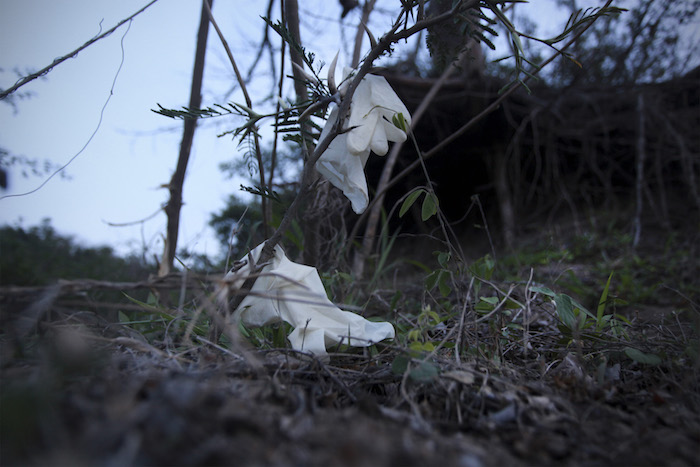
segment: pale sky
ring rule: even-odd
[[[134,19],[124,41],[125,60],[99,130],[85,150],[65,169],[71,180],[56,177],[32,195],[0,199],[0,224],[29,227],[39,224],[42,218],[51,217],[53,226],[62,234],[75,235],[82,244],[108,244],[122,253],[145,246],[160,256],[167,217],[162,212],[141,225],[114,228],[106,223],[129,223],[152,215],[168,198],[167,190],[158,187],[168,183],[177,160],[182,123],[150,112],[158,105],[175,108],[188,104],[194,53],[201,3],[194,0],[161,0]],[[127,25],[52,70],[47,76],[22,87],[20,92],[32,92],[32,99],[18,101],[17,109],[0,102],[0,145],[15,154],[64,164],[84,146],[95,129],[121,60],[120,44]],[[102,30],[107,30],[145,5],[147,0],[106,1],[74,0],[65,3],[45,0],[1,1],[0,22],[1,66],[0,87],[7,88],[16,81],[15,67],[25,74],[27,69],[37,70],[82,44]],[[229,194],[239,191],[240,180],[228,180],[219,172],[219,164],[239,154],[235,143],[229,138],[216,138],[216,134],[241,123],[221,118],[198,128],[185,182],[179,247],[214,255],[220,247],[208,225],[211,213],[222,209]],[[214,5],[214,13],[243,71],[248,69],[264,26],[259,16],[265,12],[247,2],[218,1]],[[230,65],[212,28],[209,37],[203,106],[219,102],[234,80]],[[1,195],[24,193],[38,187],[45,177],[22,177],[18,166],[10,171],[10,188]],[[336,2],[324,2],[328,7],[314,10],[331,24],[340,15]],[[235,92],[232,101],[245,102]]]
[[[0,199],[0,225],[32,227],[48,216],[58,233],[73,236],[85,246],[108,245],[123,253],[148,249],[148,256],[161,255],[167,217],[161,212],[142,224],[115,228],[107,223],[129,223],[152,216],[169,199],[167,190],[159,187],[168,183],[177,161],[182,123],[150,112],[160,104],[171,109],[187,105],[201,4],[198,0],[161,0],[134,19],[124,39],[124,62],[99,129],[84,151],[65,170],[70,179],[55,177],[42,188],[30,195]],[[0,101],[0,147],[32,159],[49,160],[59,166],[65,164],[86,144],[96,127],[122,57],[120,43],[126,30],[126,24],[109,36],[84,50],[77,56],[59,65],[45,77],[20,88],[20,93],[31,92],[30,99],[17,100],[16,109]],[[101,31],[107,30],[148,3],[148,0],[75,0],[60,2],[46,0],[0,1],[0,88],[7,89],[21,75],[41,68],[78,47]],[[238,192],[242,180],[228,180],[220,173],[219,164],[242,155],[231,138],[215,136],[242,123],[229,117],[201,124],[196,134],[186,178],[178,248],[216,256],[220,247],[208,223],[211,214],[222,209],[229,194]],[[335,0],[301,1],[302,41],[323,60],[330,61],[337,50],[341,50],[339,69],[349,64],[357,12],[348,16],[343,27],[339,24],[340,8]],[[248,70],[263,31],[264,2],[237,2],[214,0],[214,14],[243,72]],[[231,66],[212,27],[209,36],[202,106],[225,102],[222,98],[234,81]],[[22,177],[18,166],[11,168],[8,190],[0,191],[0,197],[35,190],[47,177]],[[538,0],[539,19],[548,18],[551,24],[567,18],[552,7],[553,1]],[[260,98],[271,89],[263,68],[251,92]],[[376,14],[369,26],[378,38],[388,26],[388,15]],[[379,0],[378,9],[394,8],[397,0]],[[228,100],[244,102],[240,94],[234,93]],[[284,97],[292,97],[291,81]],[[279,39],[273,33],[272,42],[277,46]]]

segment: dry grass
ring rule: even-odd
[[[692,303],[649,320],[631,310],[622,335],[613,335],[612,329],[568,331],[550,297],[531,291],[537,277],[515,283],[453,275],[452,291],[445,297],[418,284],[404,286],[400,298],[392,288],[374,290],[368,303],[386,306],[384,317],[396,323],[397,340],[362,350],[337,348],[328,364],[285,347],[283,330],[248,330],[249,336],[233,345],[229,338],[216,343],[206,338],[213,310],[205,299],[216,282],[200,278],[181,301],[178,294],[188,279],[159,284],[161,294],[169,286],[175,291],[169,306],[132,304],[131,322],[112,323],[72,301],[66,308],[66,295],[33,291],[23,303],[17,289],[11,294],[16,302],[36,305],[3,317],[1,419],[2,465],[32,464],[265,465],[522,465],[562,463],[577,465],[692,465],[697,462],[696,447],[700,439],[697,312]],[[642,364],[625,353],[630,347],[660,358],[658,364]],[[70,293],[96,285],[62,285]]]

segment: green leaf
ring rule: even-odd
[[[285,348],[287,345],[287,328],[283,325],[279,325],[274,332],[273,337],[273,346],[276,348]]]
[[[440,270],[436,270],[434,271],[433,271],[426,277],[425,282],[426,287],[428,290],[432,290],[437,284],[439,278],[440,272]]]
[[[446,268],[448,267],[448,263],[450,259],[450,253],[448,252],[437,252],[438,263],[439,263],[441,267]]]
[[[416,341],[417,342],[412,342],[409,346],[410,349],[417,352],[421,353],[426,352],[430,352],[434,351],[435,347],[433,343],[429,341],[424,343]]]
[[[404,215],[410,208],[415,202],[420,195],[426,191],[422,189],[418,189],[412,193],[407,196],[402,205],[399,212],[399,217],[403,217]]]
[[[409,376],[413,381],[424,383],[430,382],[434,380],[438,377],[439,373],[438,367],[431,363],[427,362],[421,362],[418,367],[410,371]]]
[[[609,289],[613,273],[611,272],[604,289],[601,295],[597,309],[597,329],[600,330],[602,319],[605,311]]]
[[[391,369],[393,374],[397,375],[401,375],[407,370],[410,359],[407,355],[398,355],[392,363]]]
[[[450,294],[452,290],[451,286],[446,282],[450,276],[449,271],[441,270],[439,275],[438,284],[439,289],[442,296],[446,297]]]
[[[559,294],[554,297],[554,299],[556,306],[556,310],[562,322],[566,326],[571,329],[575,329],[577,326],[576,317],[574,313],[574,308],[571,297],[565,294]]]
[[[422,221],[425,221],[437,213],[438,207],[438,200],[434,193],[426,193],[425,199],[424,199],[422,207],[422,213],[421,215]]]
[[[238,325],[238,329],[244,337],[249,338],[251,334],[250,333],[243,323],[242,320],[239,320]]]
[[[442,296],[445,297],[449,295],[452,290],[451,286],[447,282],[451,276],[449,271],[444,269],[440,269],[432,272],[426,277],[425,281],[426,289],[431,290],[437,286]]]
[[[281,204],[282,201],[277,192],[266,187],[262,187],[262,188],[258,185],[254,185],[253,187],[245,186],[241,184],[240,187],[241,190],[252,194],[270,199],[276,202]]]
[[[485,297],[480,295],[479,299],[474,308],[478,313],[485,314],[493,311],[500,301],[498,297],[492,296]]]
[[[492,296],[490,297],[479,297],[480,300],[485,302],[493,306],[497,305],[499,301],[498,297]]]
[[[659,365],[662,361],[660,357],[654,354],[647,354],[634,348],[628,347],[625,350],[625,354],[630,358],[635,361],[639,363],[651,365]]]
[[[410,341],[417,341],[421,338],[421,334],[420,330],[416,329],[412,329],[414,330],[409,331],[407,335],[407,339]]]
[[[403,114],[399,112],[399,113],[393,115],[392,119],[392,123],[398,128],[405,132],[406,133],[408,133],[408,124]]]
[[[163,310],[156,305],[158,305],[157,300],[153,294],[149,294],[147,298],[147,302],[141,301],[123,292],[121,293],[130,301],[142,307],[146,310],[148,310],[155,313],[156,315],[161,314],[168,316]]]
[[[399,302],[399,301],[403,296],[402,292],[399,289],[394,295],[391,300],[390,306],[391,310],[395,310],[396,309]]]
[[[429,305],[422,310],[421,316],[423,316],[432,320],[433,320],[434,324],[436,324],[440,322],[440,317],[434,310],[433,311]]]
[[[428,266],[423,263],[422,262],[410,259],[404,259],[406,260],[402,260],[407,264],[409,264],[417,267],[421,269],[425,272],[431,272],[431,270]]]
[[[488,254],[473,262],[469,269],[470,271],[479,278],[487,280],[490,280],[493,274],[495,267],[495,263],[493,259]]]
[[[542,294],[553,298],[557,295],[555,292],[548,288],[543,286],[532,286],[528,289],[533,292]]]

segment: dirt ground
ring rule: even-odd
[[[377,355],[360,353],[334,355],[328,364],[287,350],[247,351],[242,356],[206,344],[177,349],[170,341],[152,346],[128,328],[108,323],[89,312],[59,311],[44,332],[13,344],[4,335],[0,430],[1,465],[251,465],[260,466],[325,465],[354,466],[375,465],[484,467],[494,465],[698,465],[700,438],[698,365],[678,349],[678,337],[692,330],[680,320],[673,328],[639,320],[634,325],[635,336],[652,336],[665,361],[656,367],[621,358],[596,368],[588,362],[581,363],[575,351],[559,353],[556,358],[543,360],[549,340],[541,336],[528,354],[512,351],[499,363],[481,358],[457,361],[450,350],[439,350],[425,369],[417,359],[397,371],[397,358],[406,353],[397,346],[379,346]]]
[[[425,331],[425,337],[437,347],[423,354],[409,351],[405,331],[422,326],[406,309],[384,313],[403,337],[368,349],[354,349],[333,353],[327,362],[284,348],[255,349],[250,345],[217,346],[200,333],[183,339],[188,320],[119,325],[78,306],[49,287],[22,300],[6,291],[0,308],[0,464],[4,466],[239,465],[262,466],[449,466],[472,467],[533,465],[700,466],[700,363],[698,353],[698,311],[693,297],[665,305],[631,306],[625,311],[630,321],[623,339],[599,342],[595,336],[566,342],[552,302],[544,296],[527,303],[532,312],[523,335],[524,313],[479,322],[473,310],[457,314]],[[660,361],[643,363],[627,356],[630,345]],[[394,290],[376,291],[376,309],[392,301]],[[562,274],[550,260],[537,271],[543,278]],[[421,283],[403,286],[405,302],[425,288]],[[688,275],[698,266],[692,259],[683,263]],[[155,323],[158,333],[147,335],[142,327]],[[512,323],[521,323],[515,334],[504,337]],[[662,250],[653,264],[669,256]],[[584,265],[577,277],[587,279]],[[466,349],[456,356],[454,347]]]

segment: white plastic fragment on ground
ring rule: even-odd
[[[233,313],[235,323],[239,320],[247,326],[258,327],[282,321],[289,323],[294,328],[288,337],[293,349],[310,352],[324,359],[328,358],[327,348],[339,344],[361,347],[395,337],[395,331],[393,325],[387,322],[372,322],[355,313],[339,309],[327,297],[323,285],[315,268],[295,263],[288,259],[280,246],[276,246],[274,256],[263,269],[256,281],[250,293]],[[227,273],[226,279],[233,280],[235,287],[240,287],[251,271],[247,256],[240,260],[246,264],[236,271]],[[260,244],[250,254],[256,262],[264,244]]]
[[[316,164],[317,170],[336,187],[342,190],[344,194],[351,202],[353,210],[359,214],[366,209],[369,199],[364,170],[370,151],[382,156],[388,152],[388,142],[404,142],[407,137],[406,133],[393,124],[393,119],[398,113],[402,114],[407,125],[411,122],[410,114],[384,77],[368,74],[361,81],[352,97],[349,115],[344,124],[344,130],[349,130],[336,136]],[[334,107],[318,140],[322,141],[329,132],[338,118],[338,107]],[[347,78],[340,86],[341,96],[349,82]]]

